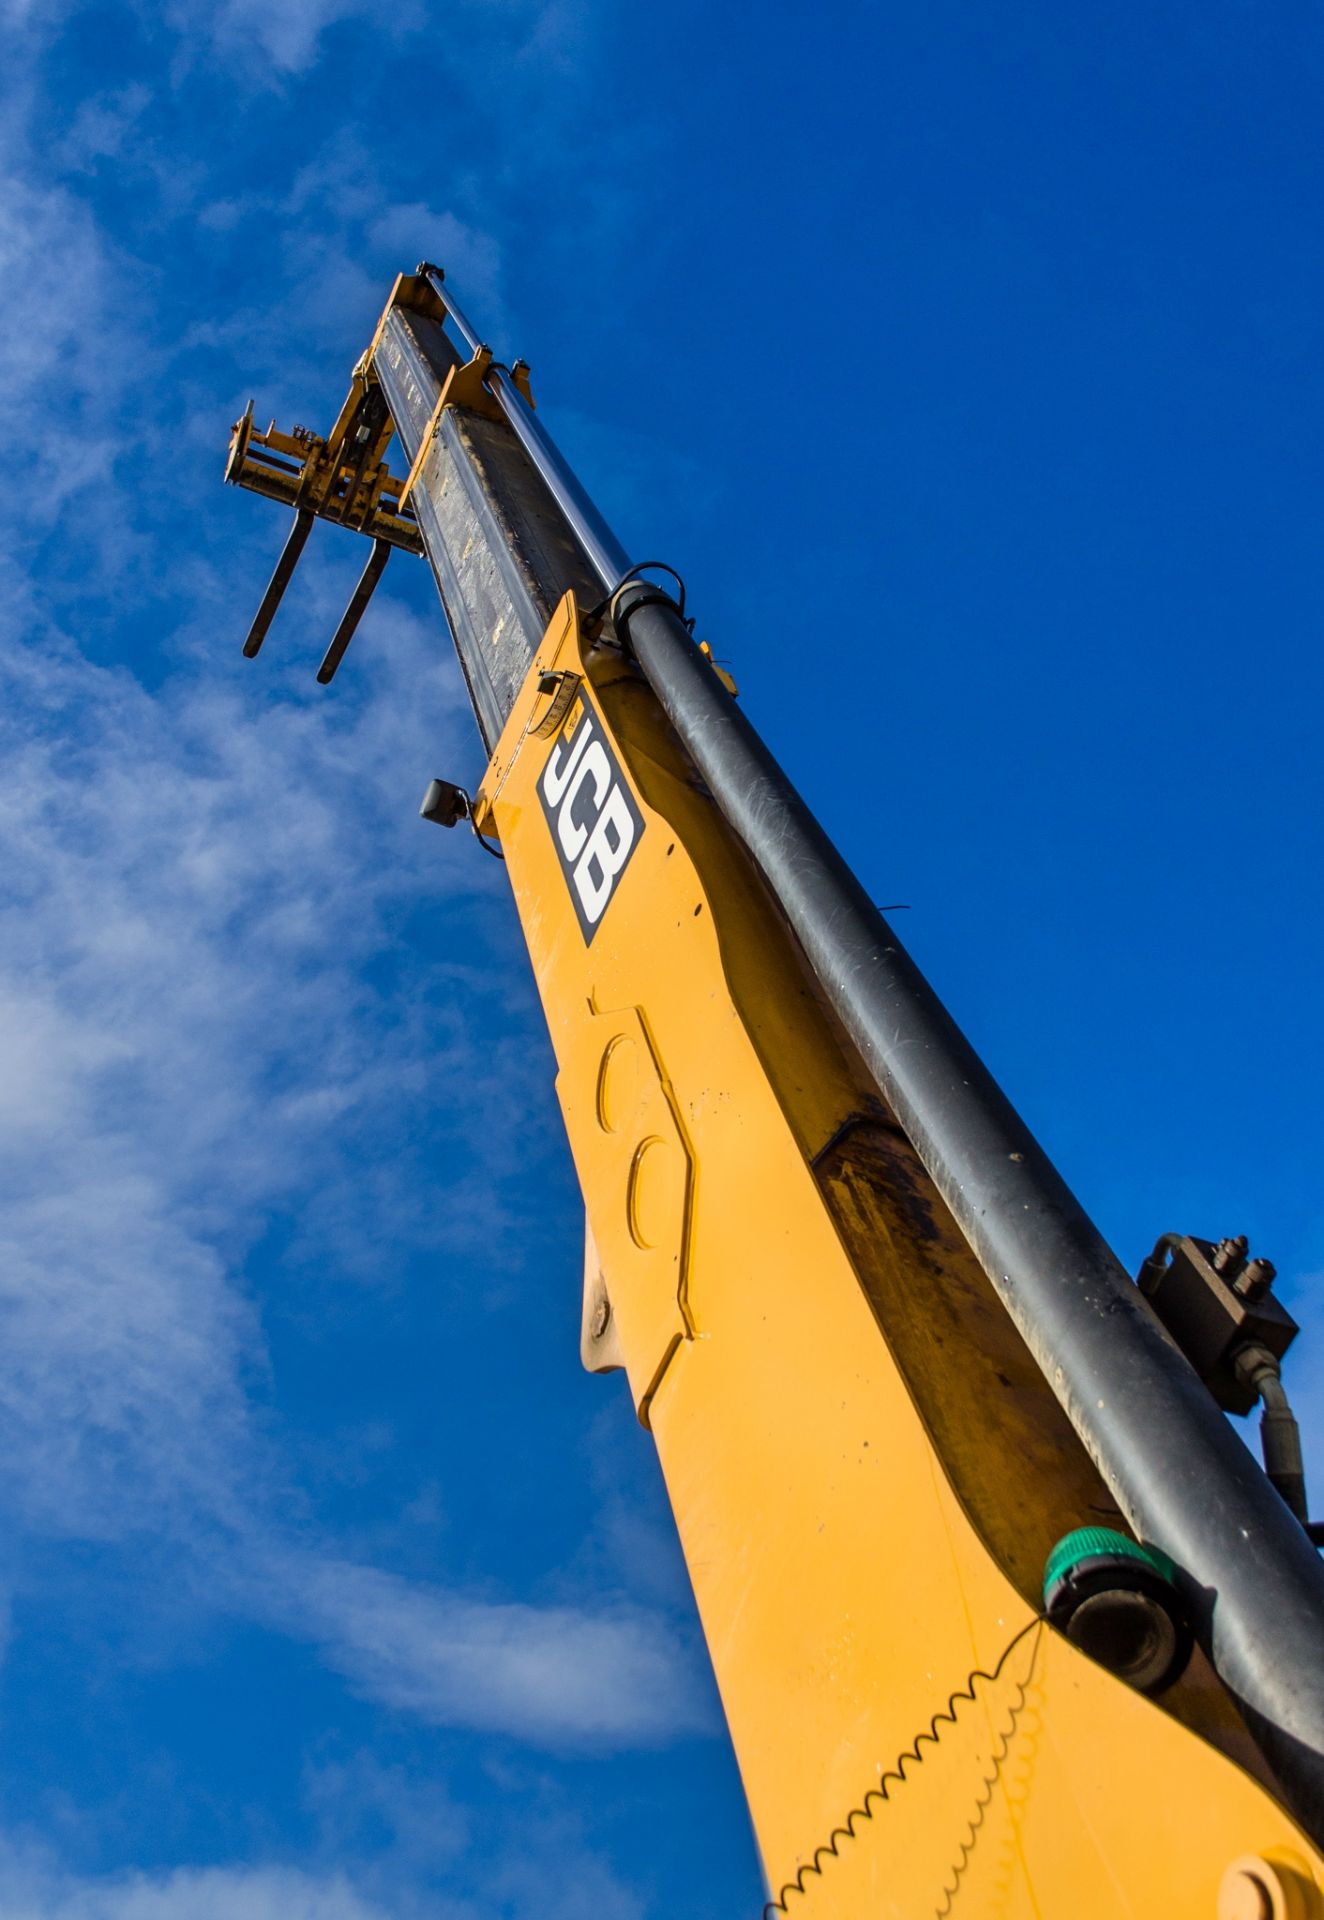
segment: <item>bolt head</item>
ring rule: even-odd
[[[1273,1849],[1266,1855],[1244,1855],[1230,1862],[1223,1875],[1218,1894],[1217,1920],[1315,1920],[1321,1911],[1319,1892],[1306,1862],[1283,1850]]]
[[[1238,1866],[1227,1870],[1220,1885],[1216,1920],[1273,1920],[1272,1897],[1260,1877],[1246,1866]]]

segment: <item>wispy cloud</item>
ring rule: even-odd
[[[318,1638],[329,1661],[373,1698],[431,1721],[510,1731],[554,1744],[618,1745],[672,1739],[680,1734],[712,1731],[709,1703],[688,1669],[684,1651],[661,1615],[625,1606],[590,1611],[575,1607],[475,1604],[364,1568],[327,1562],[302,1567],[296,1595],[308,1631]]]
[[[385,1769],[361,1754],[348,1764],[312,1771],[308,1781],[308,1801],[324,1822],[324,1852],[351,1859],[348,1866],[299,1867],[277,1860],[98,1875],[76,1872],[49,1849],[0,1842],[0,1910],[7,1920],[585,1920],[644,1920],[645,1906],[585,1843],[574,1819],[520,1809],[512,1819],[496,1821],[484,1847],[472,1847],[435,1781],[420,1788],[399,1769]]]
[[[125,300],[113,301],[114,255],[89,208],[66,189],[47,185],[25,168],[0,165],[0,404],[15,417],[29,417],[32,406],[41,407],[41,480],[25,488],[23,525],[49,526],[72,494],[91,483],[109,479],[114,455],[110,397],[99,367],[117,359]],[[76,264],[79,298],[68,297],[72,262]]]
[[[0,1476],[11,1525],[47,1537],[129,1543],[209,1565],[212,1597],[315,1643],[356,1691],[432,1722],[607,1745],[659,1739],[703,1723],[689,1656],[662,1615],[600,1602],[540,1608],[407,1583],[306,1532],[300,1487],[270,1437],[263,1300],[243,1277],[248,1250],[276,1212],[296,1221],[291,1257],[329,1256],[344,1274],[380,1265],[380,1251],[499,1241],[518,1152],[490,1144],[535,1128],[490,1039],[470,1033],[453,1002],[464,963],[447,951],[404,955],[395,927],[439,886],[439,847],[413,815],[425,778],[471,753],[457,675],[444,664],[442,635],[381,598],[351,662],[355,699],[320,697],[297,650],[311,623],[329,632],[341,588],[305,570],[262,671],[220,667],[215,630],[240,627],[240,606],[214,540],[198,538],[158,575],[142,636],[155,684],[90,660],[66,624],[86,606],[95,626],[161,562],[162,508],[138,490],[146,461],[178,462],[180,427],[166,396],[181,343],[147,324],[144,269],[114,245],[71,185],[50,184],[12,142],[0,210],[0,401],[43,408],[43,488],[12,532],[30,545],[76,497],[79,567],[48,572],[44,598],[9,562],[0,720],[0,1044],[7,1064],[0,1094],[0,1321],[7,1359],[0,1385]],[[290,256],[270,297],[186,338],[223,380],[224,361],[289,374],[288,343],[315,264],[322,311],[379,302],[378,257],[442,254],[490,315],[500,300],[501,253],[487,234],[421,201],[384,208],[359,145],[342,137],[277,196]],[[169,17],[181,37],[245,38],[284,72],[313,59],[319,35],[357,6],[253,6],[234,0],[220,11],[178,6]],[[151,102],[139,83],[87,98],[57,148],[66,177],[151,151],[136,135]],[[445,1189],[422,1184],[404,1146],[409,1102],[427,1095],[453,1146]],[[495,870],[450,848],[444,871],[450,914],[466,914],[479,938]],[[500,31],[528,38],[540,9],[503,8]],[[220,414],[208,429],[208,464],[219,457]],[[370,984],[386,959],[390,993]],[[62,298],[75,261],[79,299]]]
[[[250,81],[260,79],[264,66],[274,70],[274,77],[303,71],[315,60],[323,34],[336,23],[353,18],[370,21],[377,32],[398,31],[402,16],[408,18],[412,10],[381,0],[222,0],[219,5],[200,6],[193,0],[177,0],[168,9],[168,19],[183,36],[205,38],[225,59],[241,68]]]
[[[446,1003],[446,960],[415,967],[385,1001],[363,984],[364,961],[391,946],[390,914],[435,876],[436,842],[411,816],[437,728],[457,726],[456,694],[408,618],[398,614],[358,701],[317,705],[296,693],[253,707],[236,686],[186,670],[151,694],[126,673],[94,669],[54,637],[44,653],[15,642],[0,723],[0,828],[10,853],[0,911],[0,1042],[11,1065],[0,1113],[5,1152],[0,1214],[0,1458],[7,1501],[30,1528],[82,1538],[161,1537],[227,1560],[226,1600],[316,1643],[359,1692],[433,1722],[498,1729],[538,1740],[643,1741],[699,1729],[705,1716],[684,1652],[661,1617],[635,1610],[490,1604],[403,1581],[282,1533],[281,1469],[255,1426],[250,1387],[263,1379],[262,1303],[236,1282],[245,1246],[268,1210],[316,1186],[323,1210],[351,1177],[358,1220],[373,1202],[336,1142],[349,1115],[355,1142],[381,1128],[385,1209],[398,1259],[408,1242],[444,1244],[453,1224],[390,1181],[401,1093],[445,1079],[458,1141],[486,1103],[508,1101]],[[477,909],[494,880],[477,858],[453,865],[448,885]],[[494,1187],[473,1209],[490,1240],[502,1206]],[[409,691],[433,686],[432,719]]]
[[[79,104],[66,137],[60,145],[57,158],[61,167],[75,173],[91,172],[100,161],[118,159],[123,155],[130,138],[138,129],[152,102],[151,90],[140,81],[128,86],[92,96]]]
[[[0,1852],[0,1908],[8,1920],[234,1920],[238,1914],[245,1920],[387,1920],[390,1910],[355,1891],[343,1873],[321,1878],[284,1866],[182,1868],[158,1874],[136,1873],[96,1878],[76,1875],[42,1854],[7,1848]],[[442,1920],[458,1910],[444,1907],[434,1910]]]
[[[284,417],[321,395],[329,419],[392,271],[438,257],[497,343],[509,348],[504,257],[472,184],[453,202],[426,175],[393,195],[394,149],[350,130],[308,145],[295,162],[263,175],[185,150],[166,127],[190,88],[215,71],[243,102],[294,91],[323,51],[357,22],[400,42],[428,17],[378,0],[180,1],[136,17],[160,62],[57,108],[43,93],[44,61],[73,10],[9,7],[14,113],[0,138],[0,400],[14,416],[42,418],[40,485],[0,514],[0,1522],[8,1572],[27,1601],[67,1542],[110,1571],[94,1604],[112,1611],[137,1589],[159,1594],[161,1612],[211,1621],[219,1613],[285,1636],[317,1655],[333,1695],[376,1704],[375,1724],[454,1727],[579,1755],[710,1733],[712,1707],[680,1595],[657,1585],[632,1602],[602,1550],[575,1538],[532,1594],[471,1542],[460,1578],[440,1552],[410,1554],[404,1579],[377,1535],[338,1525],[317,1452],[329,1443],[282,1404],[271,1326],[315,1274],[318,1294],[401,1285],[410,1261],[428,1260],[443,1294],[450,1269],[481,1243],[517,1274],[532,1202],[522,1174],[556,1127],[529,1081],[533,998],[522,971],[514,977],[488,965],[507,908],[499,870],[416,821],[419,793],[433,773],[467,773],[478,764],[474,736],[440,623],[393,597],[398,561],[329,697],[314,687],[311,668],[344,600],[357,554],[328,532],[310,551],[258,670],[237,659],[281,516],[220,492],[218,471],[227,423],[249,393]],[[409,1904],[416,1880],[465,1885],[463,1811],[440,1821],[410,1797],[398,1768],[320,1769],[319,1805],[340,1793],[389,1805],[398,1860],[381,1883],[328,1845],[325,1871],[298,1871],[286,1859],[100,1877],[0,1842],[0,1911],[19,1920],[376,1920],[425,1910]],[[640,1905],[576,1834],[554,1823],[475,1870],[463,1894],[427,1904],[429,1920],[638,1920]],[[581,53],[586,27],[556,7],[525,0],[460,10],[525,88]],[[421,1178],[420,1116],[445,1179]]]
[[[526,49],[565,70],[588,38],[583,15],[567,9],[563,0],[460,0],[442,20],[426,0],[221,0],[219,5],[200,4],[200,0],[171,0],[166,18],[185,44],[201,44],[227,62],[250,86],[275,85],[312,67],[322,50],[324,38],[334,27],[350,21],[365,23],[379,39],[398,42],[414,33],[451,29],[462,43],[498,34],[512,54]]]
[[[501,286],[502,268],[501,251],[493,237],[468,225],[448,210],[438,210],[418,200],[392,206],[371,221],[366,234],[376,256],[406,264],[411,270],[420,256],[442,266],[447,276],[454,280],[459,298],[491,328],[505,319]]]

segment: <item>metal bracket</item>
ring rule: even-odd
[[[530,408],[536,412],[536,407],[531,388],[529,363],[520,357],[512,363],[509,370],[512,383]]]
[[[254,426],[252,401],[232,430],[225,471],[226,481],[422,556],[424,546],[416,521],[401,510],[400,497],[404,482],[388,470],[383,458],[394,428],[377,383],[357,374],[332,434],[324,438],[300,426],[285,434],[272,422],[265,431]]]
[[[361,362],[332,434],[325,438],[297,425],[289,435],[279,431],[273,422],[265,432],[254,427],[252,401],[232,431],[224,479],[294,507],[296,518],[243,646],[244,657],[254,658],[261,648],[317,517],[371,537],[374,549],[317,672],[319,683],[327,685],[334,676],[395,546],[421,556],[425,548],[416,521],[401,510],[402,483],[387,467],[383,458],[394,428],[381,388],[363,372]]]
[[[1265,1472],[1315,1546],[1324,1546],[1324,1524],[1309,1521],[1299,1430],[1281,1379],[1280,1363],[1300,1328],[1271,1292],[1276,1271],[1270,1260],[1249,1257],[1248,1239],[1242,1234],[1216,1243],[1174,1233],[1161,1235],[1136,1280],[1165,1328],[1224,1412],[1247,1415],[1258,1401],[1262,1404],[1261,1437]]]
[[[1215,1243],[1190,1236],[1162,1235],[1136,1279],[1155,1313],[1223,1410],[1243,1416],[1255,1405],[1256,1391],[1237,1373],[1236,1355],[1245,1346],[1261,1346],[1280,1360],[1300,1329],[1270,1291],[1275,1271],[1267,1260],[1249,1260],[1245,1237]]]

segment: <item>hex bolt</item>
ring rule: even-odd
[[[1243,1266],[1248,1252],[1248,1240],[1245,1234],[1223,1239],[1218,1245],[1212,1259],[1212,1266],[1230,1285]]]
[[[1262,1258],[1257,1258],[1250,1261],[1233,1284],[1233,1292],[1252,1302],[1259,1300],[1268,1290],[1276,1276],[1276,1269],[1272,1262]]]

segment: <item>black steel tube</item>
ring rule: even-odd
[[[1141,1295],[746,718],[700,653],[674,607],[659,604],[652,584],[628,587],[618,600],[617,623],[722,812],[759,865],[824,989],[1138,1536],[1164,1549],[1180,1567],[1213,1665],[1246,1713],[1303,1824],[1324,1838],[1324,1570],[1302,1530],[1151,1312]]]
[[[259,652],[308,537],[315,516],[311,509],[299,509],[243,646],[244,657],[253,658]]]
[[[333,679],[371,598],[391,553],[391,545],[383,539],[375,539],[371,553],[330,644],[318,669],[317,681],[325,685]]]

